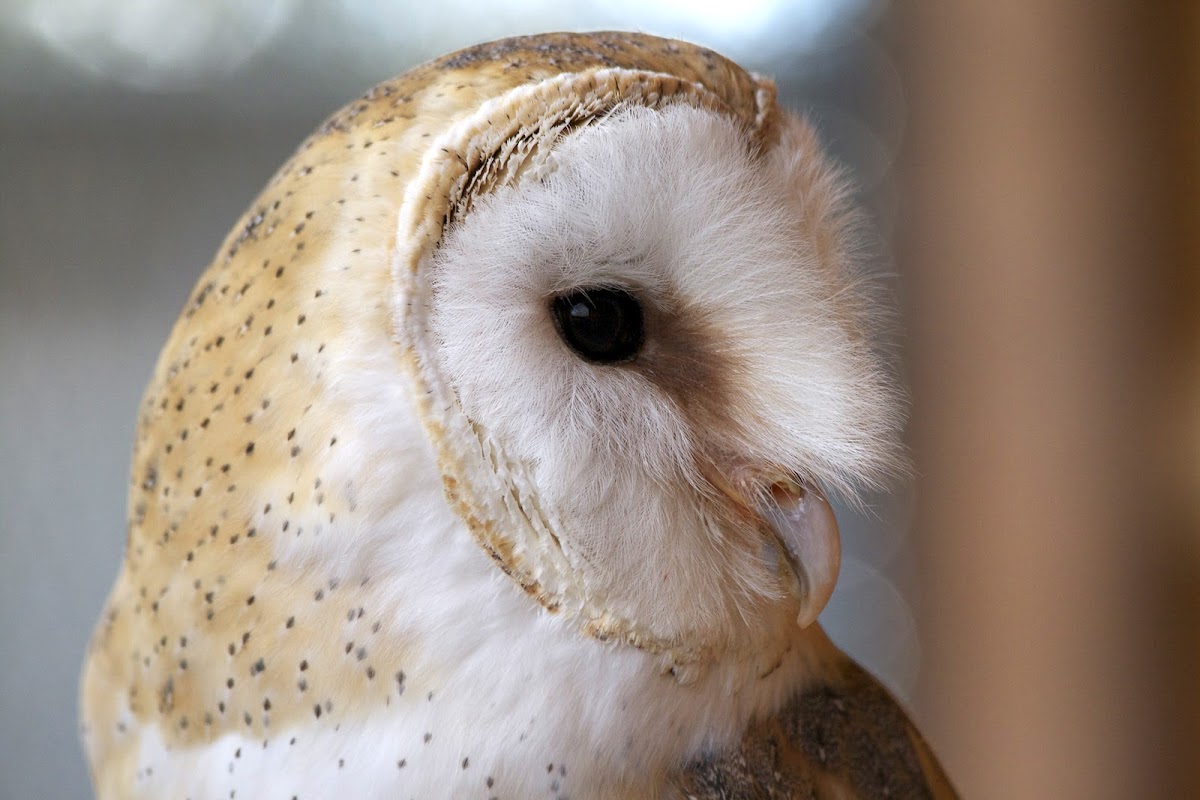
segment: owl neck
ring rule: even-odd
[[[618,782],[662,773],[703,749],[737,738],[750,718],[770,712],[841,657],[817,625],[776,637],[771,646],[719,654],[690,672],[671,671],[661,655],[585,637],[577,618],[549,613],[497,567],[448,503],[432,449],[418,423],[406,415],[391,414],[360,420],[364,436],[344,436],[321,468],[325,485],[351,498],[322,537],[277,538],[278,569],[306,587],[337,581],[338,608],[352,611],[343,636],[332,643],[328,662],[346,670],[337,681],[359,681],[368,661],[376,676],[368,685],[372,694],[347,700],[364,736],[399,742],[421,741],[427,734],[440,743],[439,753],[468,754],[471,762],[502,764],[527,758],[530,774],[545,775],[545,764],[572,764],[573,784],[642,792]],[[358,379],[373,395],[368,407],[378,409],[383,376],[366,373]],[[363,641],[369,635],[369,651],[362,663],[350,658]],[[380,620],[379,629],[364,628],[355,609],[366,609],[366,621]],[[522,797],[546,788],[532,784],[520,787]],[[594,754],[587,762],[577,761],[580,753]],[[317,690],[309,668],[310,693]]]
[[[440,497],[440,487],[431,487],[419,514],[403,516],[428,519],[430,527],[413,543],[412,560],[395,557],[396,570],[386,584],[409,586],[403,600],[397,591],[395,618],[406,621],[397,635],[414,642],[407,680],[432,734],[452,738],[457,751],[499,760],[526,757],[541,775],[546,764],[567,765],[578,786],[604,786],[618,775],[642,776],[663,774],[705,749],[739,738],[750,718],[773,712],[808,681],[819,676],[841,656],[816,625],[769,649],[724,654],[687,672],[666,669],[664,657],[620,643],[603,643],[582,635],[578,621],[550,614],[499,571]],[[521,748],[496,751],[494,736],[520,740]],[[651,796],[635,784],[626,788],[632,796]],[[578,762],[582,753],[595,753],[594,761]],[[640,731],[635,748],[630,747],[632,731]],[[531,796],[538,786],[520,787]]]

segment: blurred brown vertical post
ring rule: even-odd
[[[1200,36],[1168,29],[1196,15],[1166,10],[1167,4],[1010,0],[966,3],[911,2],[893,5],[893,31],[911,110],[902,168],[900,267],[909,288],[907,307],[914,406],[912,440],[921,480],[916,538],[922,553],[923,662],[919,706],[926,728],[965,796],[975,798],[1142,798],[1171,796],[1187,784],[1178,758],[1187,726],[1169,726],[1170,704],[1194,702],[1196,658],[1175,645],[1200,637],[1194,607],[1172,605],[1195,572],[1195,549],[1185,552],[1174,599],[1163,577],[1177,526],[1168,507],[1171,462],[1158,447],[1165,373],[1187,348],[1167,347],[1188,328],[1172,325],[1187,309],[1163,292],[1181,273],[1169,244],[1174,203],[1167,188],[1180,166],[1174,146],[1196,148],[1195,112],[1163,117],[1187,87],[1159,70],[1172,59],[1159,48],[1200,48]],[[1181,124],[1193,126],[1178,142],[1167,128]],[[1192,170],[1192,202],[1200,179]]]
[[[1170,771],[1165,797],[1193,796],[1200,785],[1200,630],[1200,2],[1178,2],[1158,17],[1161,28],[1157,64],[1168,96],[1155,117],[1167,134],[1164,151],[1171,159],[1165,171],[1171,192],[1169,240],[1179,253],[1164,304],[1168,344],[1163,355],[1165,404],[1160,418],[1164,460],[1168,466],[1168,521],[1174,534],[1167,549],[1163,650],[1169,655],[1166,685],[1172,713],[1168,724]]]

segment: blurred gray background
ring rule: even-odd
[[[328,114],[375,83],[430,57],[490,38],[549,30],[633,29],[697,41],[777,79],[783,103],[808,113],[857,179],[880,241],[875,266],[892,287],[887,242],[894,212],[891,166],[904,124],[904,103],[897,72],[873,34],[884,9],[878,0],[760,0],[468,3],[457,0],[422,3],[158,0],[0,0],[0,798],[83,798],[90,794],[76,731],[76,683],[85,643],[122,556],[128,463],[137,404],[156,355],[190,288],[239,214],[298,142]],[[870,499],[870,514],[841,514],[847,556],[838,590],[823,618],[833,637],[910,703],[921,666],[913,560],[906,545],[912,489],[900,487],[892,495]]]

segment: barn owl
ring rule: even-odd
[[[159,360],[139,413],[124,563],[88,650],[82,681],[82,733],[99,798],[712,798],[953,797],[930,749],[885,690],[838,650],[815,622],[837,579],[840,541],[826,492],[851,493],[882,480],[897,463],[898,404],[869,339],[871,315],[853,259],[853,227],[843,183],[804,122],[776,106],[773,84],[698,46],[629,33],[514,38],[457,52],[380,85],[329,119],[285,164],[231,232],[188,300]]]

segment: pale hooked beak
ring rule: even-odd
[[[839,574],[841,555],[839,531],[835,515],[828,501],[814,484],[805,483],[786,477],[771,484],[771,500],[761,504],[763,516],[769,524],[771,532],[800,583],[800,591],[796,594],[801,606],[796,622],[804,629],[815,621],[832,596]]]
[[[762,497],[748,497],[746,492],[736,488],[717,470],[708,476],[710,483],[744,512],[752,514],[759,522],[764,536],[764,558],[775,567],[784,584],[799,602],[798,625],[804,629],[813,623],[827,604],[835,588],[841,561],[840,536],[835,515],[828,501],[816,485],[788,474],[778,472],[770,473],[769,493]]]

